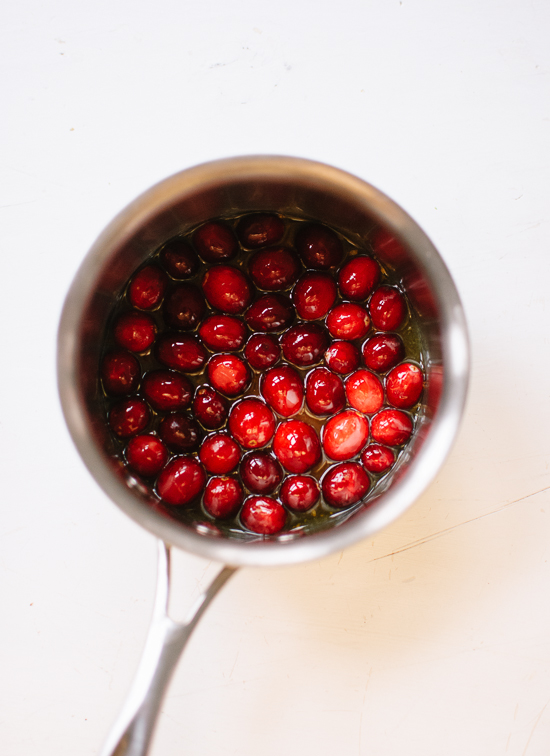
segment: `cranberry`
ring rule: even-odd
[[[236,514],[244,498],[244,493],[241,484],[233,478],[229,477],[213,477],[208,482],[203,499],[203,503],[206,510],[211,516],[218,518],[226,518]]]
[[[241,394],[250,382],[251,374],[247,365],[238,357],[234,355],[221,354],[213,356],[210,360],[207,367],[208,378],[212,386],[218,391],[229,397],[235,397]]]
[[[275,419],[272,412],[266,404],[259,399],[253,398],[247,398],[234,405],[229,418],[229,429],[232,435],[244,449],[253,449],[265,446],[272,438],[275,431]]]
[[[367,341],[363,347],[363,356],[367,367],[378,372],[385,372],[393,367],[403,358],[405,350],[402,341],[397,335],[389,334],[378,334]]]
[[[231,351],[240,349],[246,341],[246,327],[242,321],[232,316],[226,315],[211,315],[204,320],[199,329],[199,335],[206,346],[213,351]]]
[[[109,423],[111,428],[116,435],[123,438],[132,436],[144,430],[148,423],[150,418],[150,413],[147,403],[142,399],[137,397],[133,397],[122,401],[113,406],[109,415]]]
[[[202,425],[209,430],[215,430],[221,428],[224,424],[227,418],[229,410],[229,405],[226,399],[209,386],[204,385],[197,389],[193,403],[193,411],[195,416]]]
[[[284,235],[285,225],[283,219],[276,215],[259,213],[243,217],[239,222],[236,229],[237,235],[242,245],[248,249],[254,249],[278,243]]]
[[[386,471],[394,464],[395,458],[394,452],[387,447],[377,444],[370,444],[363,452],[361,456],[361,460],[366,470],[372,473],[381,473]]]
[[[386,379],[386,390],[389,403],[398,408],[409,408],[416,404],[420,397],[423,387],[423,373],[417,365],[410,363],[402,363],[391,370]]]
[[[325,368],[317,368],[308,375],[306,382],[306,401],[309,408],[314,414],[321,415],[327,415],[336,413],[344,408],[346,401],[344,387],[340,378],[336,375]]]
[[[294,309],[289,299],[283,295],[275,293],[276,294],[265,294],[259,297],[251,306],[248,310],[245,316],[247,323],[252,330],[267,332],[276,332],[288,327],[294,318]]]
[[[230,227],[223,223],[214,221],[206,223],[196,230],[193,235],[193,242],[199,254],[205,262],[212,263],[231,259],[238,253],[238,244]]]
[[[338,284],[343,297],[356,301],[365,300],[370,294],[379,281],[380,277],[380,269],[376,261],[369,257],[363,256],[358,256],[348,261],[341,269],[338,278]]]
[[[346,382],[346,394],[350,405],[364,414],[372,414],[378,411],[382,407],[384,400],[384,394],[382,385],[379,379],[372,373],[365,369],[359,369],[348,378]]]
[[[350,459],[360,452],[367,442],[369,430],[368,420],[353,410],[346,410],[328,420],[323,432],[323,447],[326,453],[330,458],[338,461]]]
[[[393,263],[401,262],[406,254],[405,250],[401,244],[390,232],[385,229],[379,228],[375,234],[372,240],[373,247],[378,256]]]
[[[306,472],[316,465],[321,458],[321,450],[318,437],[313,427],[302,421],[290,420],[280,424],[276,431],[273,446],[274,453],[288,472],[300,474]]]
[[[327,365],[332,371],[342,375],[347,374],[357,369],[360,364],[360,355],[359,351],[355,345],[347,341],[334,341],[325,352],[324,358]]]
[[[403,295],[395,288],[385,285],[379,287],[373,294],[369,303],[369,307],[370,313],[374,327],[383,331],[388,331],[397,329],[402,323],[406,314],[406,305]]]
[[[305,224],[299,231],[296,238],[296,248],[307,267],[324,270],[339,264],[343,254],[342,245],[338,237],[332,230],[325,226],[318,224]]]
[[[178,373],[166,370],[155,370],[146,374],[143,379],[142,390],[146,398],[153,408],[159,411],[173,411],[187,408],[191,403],[193,392],[193,386],[187,377]]]
[[[299,412],[302,406],[304,394],[302,380],[297,371],[292,367],[288,365],[272,368],[266,373],[262,381],[261,388],[262,395],[268,404],[280,415],[284,417],[289,417]]]
[[[279,463],[269,454],[265,452],[253,452],[244,457],[240,466],[240,471],[241,479],[246,487],[253,493],[260,494],[268,494],[273,492],[280,483],[283,477],[283,472]]]
[[[208,354],[206,350],[196,337],[188,335],[172,334],[162,334],[157,341],[155,349],[157,359],[165,366],[170,368],[180,370],[189,373],[193,373],[201,370],[206,363]]]
[[[206,304],[202,293],[195,285],[188,283],[182,283],[175,286],[166,297],[163,306],[163,311],[165,323],[170,327],[182,330],[191,330],[195,329],[202,319],[206,311]]]
[[[238,444],[228,435],[224,433],[218,433],[207,438],[202,445],[199,452],[199,456],[202,463],[209,473],[220,475],[224,475],[232,471],[236,467],[239,462],[241,454]]]
[[[337,288],[335,282],[329,274],[317,272],[308,272],[299,280],[293,292],[293,300],[299,317],[305,320],[313,320],[325,317],[335,302],[337,294]]]
[[[300,261],[292,250],[282,247],[275,247],[256,252],[249,260],[248,269],[250,276],[258,288],[270,291],[278,291],[286,289],[296,281],[301,269]]]
[[[160,424],[159,429],[159,435],[168,448],[173,452],[178,453],[189,453],[197,450],[199,446],[202,436],[202,432],[197,422],[193,419],[181,413],[174,413],[165,417]]]
[[[128,296],[132,306],[144,310],[148,310],[155,309],[161,302],[165,292],[168,283],[168,279],[165,272],[155,265],[147,265],[137,272],[133,277],[130,283],[128,291]]]
[[[119,346],[132,352],[143,353],[151,346],[154,341],[156,333],[156,326],[155,322],[151,316],[145,313],[131,311],[120,316],[117,321],[114,328],[114,336],[116,341]]]
[[[281,341],[283,353],[286,359],[299,367],[309,367],[315,365],[321,358],[329,344],[329,338],[327,333],[323,326],[315,323],[310,323],[306,324],[300,324],[291,328],[282,336]]]
[[[254,334],[247,343],[244,352],[245,357],[252,368],[259,370],[270,368],[280,359],[280,346],[274,337],[268,334]]]
[[[248,306],[252,298],[252,289],[245,275],[237,268],[227,265],[216,265],[206,272],[202,280],[202,287],[207,300],[211,306],[227,314],[242,314]]]
[[[191,457],[183,456],[173,458],[160,473],[157,483],[157,490],[159,495],[165,503],[174,506],[182,506],[191,502],[199,496],[204,489],[206,481],[205,472],[200,463]]]
[[[373,440],[377,442],[391,446],[399,446],[403,444],[410,438],[413,428],[411,417],[400,410],[386,409],[377,414],[372,420],[371,425],[371,431]]]
[[[286,478],[280,490],[280,498],[283,504],[294,511],[301,512],[309,510],[317,503],[320,495],[319,487],[315,479],[309,476],[295,475]]]
[[[266,535],[273,535],[281,531],[284,527],[286,520],[286,513],[283,506],[275,500],[266,496],[251,496],[246,500],[241,513],[241,520],[244,526],[249,530],[256,533]]]
[[[145,477],[156,476],[163,468],[168,458],[168,451],[160,439],[154,435],[148,434],[134,437],[130,440],[126,449],[126,460],[130,468],[136,473]]]
[[[172,278],[179,279],[185,279],[194,276],[200,266],[200,262],[198,257],[194,250],[181,237],[176,237],[171,240],[165,245],[160,254],[160,260]]]
[[[357,463],[352,462],[348,463],[341,463],[329,469],[322,482],[322,489],[325,500],[331,507],[341,508],[350,506],[361,500],[366,494],[370,487],[370,481],[369,477],[363,468]]]
[[[354,340],[364,338],[370,327],[370,318],[366,309],[358,304],[350,303],[343,303],[338,305],[329,313],[326,321],[327,327],[332,336],[339,339],[350,340]]]
[[[103,359],[101,369],[101,376],[104,388],[107,394],[119,396],[129,394],[137,389],[141,375],[139,362],[134,356],[127,352],[121,351],[108,353]]]

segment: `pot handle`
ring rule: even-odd
[[[101,756],[146,756],[148,751],[162,701],[177,663],[194,629],[212,600],[237,568],[227,566],[223,568],[202,595],[196,600],[183,624],[174,622],[168,615],[168,607],[170,587],[170,552],[168,547],[161,539],[158,543],[158,568],[156,592],[152,619],[141,660],[129,693],[121,711],[101,752]]]

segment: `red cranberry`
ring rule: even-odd
[[[148,423],[150,418],[150,414],[148,406],[143,399],[137,397],[133,397],[122,401],[113,406],[109,415],[109,423],[111,428],[116,435],[123,438],[132,436],[144,430]]]
[[[343,375],[347,374],[357,369],[360,364],[360,355],[359,351],[355,345],[347,341],[334,341],[325,352],[324,358],[327,365],[333,372]]]
[[[385,331],[396,330],[402,323],[406,314],[406,305],[403,295],[395,288],[385,285],[379,287],[373,294],[369,303],[369,307],[370,313],[374,327],[380,330]]]
[[[399,446],[405,443],[410,438],[413,428],[411,417],[400,410],[386,409],[377,414],[372,420],[371,425],[371,431],[373,440],[377,442],[391,446]]]
[[[303,421],[291,420],[280,424],[276,431],[273,446],[273,451],[285,469],[290,472],[301,474],[306,472],[316,465],[321,458],[321,449],[315,429]]]
[[[250,382],[251,374],[247,365],[238,357],[234,355],[214,355],[210,360],[207,367],[208,378],[212,386],[218,391],[229,397],[235,397],[243,393],[243,392]]]
[[[370,318],[366,309],[358,304],[350,303],[343,303],[338,305],[329,313],[326,321],[327,327],[332,336],[339,339],[350,340],[354,340],[364,338],[370,327]]]
[[[234,470],[240,460],[241,454],[238,444],[228,435],[224,433],[218,433],[207,438],[201,446],[199,453],[200,460],[208,472],[217,475],[224,475]]]
[[[213,221],[204,224],[193,233],[193,242],[199,254],[205,262],[212,263],[231,259],[238,253],[238,244],[230,227],[223,223]]]
[[[382,385],[379,379],[372,373],[365,369],[359,369],[348,378],[346,382],[346,394],[350,405],[364,414],[372,414],[378,411],[382,407],[384,400],[384,394]]]
[[[325,317],[336,300],[337,292],[337,288],[335,282],[329,274],[317,272],[308,272],[299,280],[293,292],[293,300],[299,317],[305,320],[314,320]]]
[[[196,328],[204,316],[206,309],[206,304],[202,293],[195,285],[188,283],[182,283],[175,286],[166,297],[163,306],[163,313],[165,322],[169,327],[181,330],[192,330]]]
[[[389,403],[398,408],[409,408],[416,404],[420,397],[423,387],[423,373],[417,365],[410,363],[402,363],[391,370],[386,379],[386,390]]]
[[[211,315],[204,320],[199,329],[199,335],[206,346],[213,351],[231,351],[240,349],[243,345],[246,339],[246,327],[242,321],[234,317],[227,315]]]
[[[251,278],[258,288],[270,291],[278,291],[286,289],[296,281],[301,269],[300,261],[292,250],[282,247],[275,247],[256,252],[250,259],[248,265],[248,270]]]
[[[295,325],[282,335],[281,342],[283,353],[286,359],[299,367],[309,367],[315,365],[320,359],[327,348],[329,343],[329,338],[327,332],[320,324],[313,323]]]
[[[107,394],[119,396],[130,394],[137,389],[141,375],[139,362],[134,356],[127,352],[118,351],[109,353],[103,358],[101,369],[101,376],[104,388]]]
[[[130,468],[136,473],[145,477],[156,476],[163,468],[168,458],[168,451],[160,439],[154,435],[148,434],[134,437],[130,440],[126,449],[126,460]]]
[[[253,449],[263,447],[272,439],[275,429],[275,419],[272,412],[266,404],[259,399],[253,398],[247,398],[234,405],[229,418],[229,429],[232,435],[244,449]]]
[[[236,229],[237,235],[242,245],[248,249],[254,249],[278,243],[284,235],[285,225],[283,219],[276,215],[259,213],[243,217],[239,222]]]
[[[202,286],[206,298],[211,306],[225,313],[234,315],[243,313],[249,305],[252,298],[252,289],[245,275],[237,268],[227,265],[217,265],[208,270],[203,277]]]
[[[147,265],[137,272],[133,277],[130,283],[128,291],[128,296],[131,303],[134,307],[144,310],[148,310],[155,309],[161,302],[165,292],[168,283],[168,279],[165,272],[155,265]]]
[[[265,452],[253,452],[244,457],[240,466],[240,471],[241,479],[246,487],[253,493],[260,494],[268,494],[273,492],[277,488],[283,477],[283,472],[279,463],[269,454]]]
[[[159,429],[159,433],[160,437],[166,445],[172,452],[179,453],[189,453],[197,450],[199,446],[202,436],[202,432],[197,422],[181,413],[174,413],[165,417],[160,424]]]
[[[283,504],[293,511],[302,512],[309,510],[317,503],[320,495],[319,487],[314,478],[308,476],[298,475],[294,475],[286,478],[280,490],[280,498]]]
[[[157,490],[159,495],[164,502],[173,506],[182,506],[191,502],[199,496],[204,489],[206,481],[205,472],[200,463],[191,457],[184,456],[173,458],[160,473],[157,483]]]
[[[344,387],[340,378],[336,375],[325,368],[317,368],[308,375],[306,382],[306,401],[309,408],[314,414],[321,415],[335,414],[344,408],[346,401]]]
[[[289,299],[283,295],[275,293],[276,294],[265,294],[259,297],[250,307],[245,316],[247,323],[252,330],[267,332],[276,332],[288,327],[294,318],[294,309]]]
[[[208,482],[203,499],[203,503],[206,510],[211,516],[218,518],[226,518],[236,514],[244,498],[244,493],[241,485],[236,479],[229,477],[213,477]]]
[[[379,281],[380,275],[380,269],[376,261],[369,257],[363,256],[358,256],[348,261],[341,269],[338,278],[338,283],[341,293],[344,298],[356,301],[365,300],[370,294]]]
[[[162,334],[157,341],[155,350],[157,358],[161,363],[167,367],[189,373],[193,373],[201,370],[206,363],[208,356],[207,351],[195,336],[175,334]]]
[[[119,346],[132,352],[143,353],[151,346],[154,341],[156,333],[156,324],[152,317],[145,313],[132,311],[124,314],[118,318],[114,328],[114,336],[116,341]]]
[[[378,334],[367,341],[363,347],[363,355],[366,366],[372,370],[379,372],[385,372],[395,366],[403,357],[405,352],[403,344],[401,340],[398,336],[391,334]]]
[[[272,368],[266,373],[262,381],[261,388],[262,395],[268,404],[280,415],[284,417],[289,417],[299,412],[302,406],[304,394],[302,380],[297,371],[289,365]]]
[[[400,242],[387,230],[380,228],[375,234],[372,240],[373,247],[378,256],[393,263],[400,263],[407,254]]]
[[[378,474],[386,471],[394,464],[395,458],[394,452],[387,447],[377,444],[370,444],[363,452],[361,456],[362,463],[366,470],[372,473]]]
[[[350,459],[360,452],[367,442],[369,431],[368,419],[352,410],[346,410],[328,420],[325,426],[323,436],[323,447],[327,456],[338,461]]]
[[[247,343],[244,352],[245,357],[251,367],[257,370],[263,370],[272,367],[279,360],[281,351],[278,343],[274,337],[268,334],[254,334]]]
[[[341,463],[329,469],[322,482],[322,490],[325,501],[331,506],[337,508],[342,508],[350,506],[361,500],[366,494],[370,487],[370,480],[366,472],[358,463],[351,462],[349,463]]]
[[[160,254],[160,260],[172,278],[179,279],[185,279],[194,276],[200,266],[200,262],[198,257],[194,250],[181,237],[176,237],[168,242],[163,248]]]
[[[343,254],[342,245],[338,237],[332,230],[325,226],[318,224],[305,224],[299,231],[296,238],[296,248],[307,267],[322,270],[328,269],[339,264]]]
[[[143,379],[142,390],[146,398],[153,408],[159,411],[173,411],[187,408],[191,403],[193,392],[193,386],[187,377],[178,373],[166,370],[156,370],[146,374]]]
[[[195,416],[202,425],[209,430],[217,430],[223,426],[227,418],[229,410],[229,405],[226,399],[209,386],[204,385],[197,389],[193,403],[193,411]]]
[[[249,530],[255,533],[266,535],[273,535],[279,532],[284,528],[286,521],[286,513],[283,506],[275,500],[266,496],[251,496],[245,502],[241,514],[241,520],[244,526]]]

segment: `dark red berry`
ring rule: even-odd
[[[200,460],[208,472],[217,475],[224,475],[234,470],[239,462],[241,456],[241,452],[238,445],[228,434],[222,433],[218,433],[207,438],[201,446],[199,453]]]
[[[216,430],[222,427],[226,421],[229,411],[229,405],[226,399],[209,386],[203,385],[197,389],[193,403],[193,412],[198,421],[209,430]]]
[[[301,269],[300,261],[292,250],[282,247],[275,247],[256,252],[250,259],[248,265],[248,270],[251,278],[258,288],[270,291],[281,291],[286,289],[296,281]]]
[[[242,486],[236,479],[229,477],[213,477],[208,482],[203,499],[203,503],[206,510],[211,516],[218,518],[226,518],[236,514],[244,498],[244,494]]]
[[[231,228],[224,223],[213,221],[204,224],[193,233],[193,242],[199,254],[205,262],[212,263],[231,259],[238,253],[238,244]]]
[[[377,262],[372,258],[364,256],[359,256],[350,260],[341,268],[338,278],[338,286],[343,297],[355,301],[361,301],[366,299],[370,294],[378,283],[380,278],[380,269]]]
[[[193,501],[203,492],[206,481],[206,475],[202,465],[192,457],[183,456],[173,458],[160,473],[157,483],[157,490],[159,495],[164,502],[173,506],[183,506]]]
[[[406,314],[406,306],[404,298],[400,291],[392,287],[384,285],[375,290],[369,302],[369,309],[373,324],[376,329],[384,331],[396,330],[402,323]]]
[[[267,332],[276,332],[288,327],[294,318],[294,309],[289,299],[285,296],[277,293],[265,294],[258,298],[250,307],[245,316],[246,322],[252,330]]]
[[[286,513],[283,506],[275,500],[266,496],[250,496],[245,502],[241,514],[241,520],[244,526],[249,530],[255,533],[266,535],[273,535],[279,532],[284,528],[286,521]]]
[[[136,473],[145,477],[149,477],[156,476],[163,468],[168,458],[168,451],[160,439],[154,435],[149,434],[136,436],[130,440],[126,449],[126,460],[130,468]]]
[[[412,433],[413,425],[411,418],[406,414],[400,410],[386,409],[377,414],[371,421],[371,431],[373,440],[377,442],[391,446],[399,446],[408,441]]]
[[[254,334],[247,342],[244,352],[245,357],[251,367],[257,370],[263,370],[272,367],[279,360],[281,351],[280,346],[274,337],[268,334]]]
[[[202,286],[204,293],[210,305],[224,313],[234,315],[243,313],[252,300],[252,289],[245,275],[237,268],[227,265],[217,265],[208,270],[203,277]]]
[[[107,394],[118,396],[128,395],[137,389],[141,375],[140,366],[138,361],[131,353],[120,351],[108,353],[103,359],[101,369],[101,376],[104,388]]]
[[[181,330],[193,330],[198,326],[206,311],[206,305],[203,294],[195,285],[188,283],[182,283],[175,286],[166,296],[163,307],[164,321],[169,327]]]
[[[327,327],[332,336],[338,339],[351,340],[361,339],[365,336],[370,327],[370,318],[366,309],[358,304],[352,303],[343,303],[338,305],[328,314],[326,322]]]
[[[302,421],[290,420],[280,424],[276,431],[273,446],[273,450],[278,459],[286,470],[292,473],[302,474],[314,467],[321,458],[321,449],[318,437],[313,427]]]
[[[150,412],[147,403],[142,399],[138,397],[132,397],[119,402],[113,406],[109,414],[109,423],[111,428],[116,435],[122,438],[127,438],[143,431],[149,422],[150,416]]]
[[[246,327],[242,321],[235,317],[227,315],[211,315],[204,320],[199,328],[199,335],[206,346],[213,351],[231,351],[240,349],[246,341]]]
[[[243,217],[238,223],[236,231],[239,240],[243,246],[248,249],[254,249],[278,243],[284,234],[285,226],[283,219],[276,215],[259,213]]]
[[[229,418],[229,429],[232,435],[244,449],[254,449],[263,447],[271,440],[275,431],[275,419],[269,407],[259,399],[253,398],[247,398],[234,405]]]
[[[346,410],[328,420],[324,428],[323,437],[323,447],[328,457],[338,461],[350,459],[360,452],[367,442],[369,431],[368,419],[353,410]]]
[[[280,490],[280,498],[283,504],[294,511],[300,512],[304,512],[312,508],[318,501],[320,494],[319,487],[315,479],[309,476],[295,475],[286,478]]]
[[[213,356],[210,360],[207,367],[207,372],[209,381],[214,388],[218,391],[229,397],[235,397],[241,394],[249,384],[251,379],[251,374],[249,368],[240,358],[235,355],[222,354]]]
[[[423,374],[419,367],[412,363],[402,363],[391,370],[386,379],[386,392],[389,403],[396,407],[404,409],[412,407],[419,400],[423,387]]]
[[[395,264],[402,263],[407,254],[400,242],[387,230],[380,228],[375,233],[372,240],[373,247],[376,254],[383,259]]]
[[[372,373],[365,369],[360,369],[355,372],[347,379],[345,388],[347,397],[350,405],[364,414],[372,414],[378,411],[382,407],[384,400],[384,393],[382,385],[379,379]]]
[[[324,358],[327,365],[332,371],[341,375],[347,374],[357,369],[360,364],[360,355],[359,351],[355,345],[347,341],[334,341],[328,348],[325,353]]]
[[[335,302],[337,294],[337,287],[332,277],[328,273],[313,272],[309,272],[300,278],[293,292],[293,300],[299,317],[305,320],[313,320],[325,317]]]
[[[338,237],[332,230],[325,226],[318,224],[305,224],[298,233],[296,239],[296,248],[307,267],[319,270],[325,270],[330,268],[339,264],[343,255],[342,245]]]
[[[123,314],[117,320],[114,327],[114,336],[116,341],[119,346],[132,352],[141,353],[147,351],[154,341],[157,329],[155,322],[151,316],[142,312],[131,311]]]
[[[181,413],[173,413],[166,416],[159,425],[159,436],[171,451],[177,453],[191,453],[198,449],[203,434],[197,422],[193,419]]]
[[[286,359],[299,367],[311,367],[320,361],[329,344],[329,337],[324,327],[316,323],[298,324],[290,329],[281,337],[281,342],[283,353]]]
[[[367,493],[370,487],[370,478],[360,464],[351,462],[336,465],[328,470],[322,481],[322,490],[325,501],[331,506],[337,508],[342,508],[350,506],[361,500]]]
[[[191,403],[193,395],[193,386],[186,376],[172,371],[164,370],[155,370],[146,374],[143,379],[142,390],[147,400],[154,409],[165,412],[175,411],[187,408]]]
[[[159,306],[163,298],[168,282],[168,278],[165,272],[155,265],[147,265],[141,269],[133,276],[128,289],[128,296],[131,303],[134,307],[144,310],[152,310]]]
[[[331,415],[336,413],[344,408],[346,401],[344,387],[340,378],[329,370],[325,368],[317,368],[307,375],[306,384],[306,402],[312,413],[319,415]]]
[[[386,471],[394,464],[395,458],[394,452],[387,447],[377,444],[370,444],[363,452],[361,456],[362,463],[366,470],[372,473],[378,474]]]
[[[283,477],[283,472],[279,463],[268,452],[252,452],[244,457],[240,466],[240,473],[241,479],[244,484],[252,493],[261,494],[268,494],[273,492],[277,488]]]
[[[201,370],[207,362],[208,354],[204,347],[195,336],[179,334],[162,334],[157,340],[155,348],[156,356],[161,363],[167,367],[189,373],[193,373]]]
[[[284,365],[279,367],[275,367],[269,370],[265,375],[261,384],[261,391],[262,395],[268,404],[280,415],[284,417],[289,417],[299,412],[302,406],[304,394],[302,380],[298,372],[292,367],[288,365]]]
[[[176,237],[169,241],[163,248],[160,254],[160,260],[172,278],[180,280],[189,278],[195,275],[201,265],[197,255],[190,245],[185,242],[182,238]]]
[[[405,352],[403,344],[401,340],[397,335],[391,334],[378,334],[367,341],[363,347],[363,355],[366,366],[372,370],[379,372],[385,372],[395,366],[403,357]]]

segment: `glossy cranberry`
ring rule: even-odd
[[[341,463],[329,469],[322,482],[322,490],[325,501],[331,506],[337,508],[342,508],[350,506],[360,501],[367,493],[370,487],[370,481],[369,477],[363,468],[357,463],[351,462],[349,463]]]
[[[253,452],[244,457],[240,466],[240,472],[241,480],[250,492],[257,494],[268,494],[273,492],[280,483],[283,477],[283,472],[280,465],[269,453],[263,452]]]
[[[244,247],[248,249],[254,249],[278,243],[284,235],[285,225],[283,219],[276,215],[259,213],[243,217],[238,223],[236,231],[239,240]]]
[[[138,397],[132,397],[122,401],[113,406],[109,414],[109,424],[114,433],[121,438],[127,438],[143,431],[149,422],[150,416],[150,412],[147,403],[142,399]]]
[[[261,392],[268,405],[280,415],[284,417],[289,417],[299,412],[302,406],[304,394],[302,380],[298,372],[292,367],[288,365],[284,365],[279,367],[275,367],[269,370],[265,375],[261,384]]]
[[[300,512],[304,512],[310,509],[316,504],[319,499],[320,493],[319,487],[315,479],[309,476],[295,475],[286,478],[280,490],[280,498],[283,504],[293,511]]]
[[[406,314],[406,305],[403,295],[395,288],[384,285],[375,290],[369,303],[369,309],[373,324],[375,328],[384,331],[396,330],[402,323]]]
[[[155,348],[156,357],[161,363],[167,367],[189,373],[199,372],[204,366],[208,358],[208,354],[206,350],[195,336],[179,334],[162,334],[157,340]]]
[[[252,330],[267,332],[276,332],[288,327],[294,318],[294,309],[288,297],[277,293],[261,295],[250,307],[245,316],[246,322]]]
[[[237,268],[227,265],[217,265],[207,271],[202,280],[202,287],[205,295],[210,305],[224,313],[234,315],[243,313],[251,302],[252,296],[252,289],[245,275]]]
[[[197,255],[190,245],[185,242],[182,238],[176,237],[168,242],[161,251],[160,256],[160,260],[171,277],[179,280],[190,278],[196,274],[200,266],[200,262]]]
[[[252,449],[261,448],[271,441],[275,430],[275,419],[271,410],[262,400],[254,398],[247,398],[234,405],[229,418],[229,431],[244,449]]]
[[[248,265],[249,275],[258,288],[270,291],[281,291],[286,289],[296,281],[300,273],[301,267],[299,259],[292,250],[282,247],[275,247],[256,252],[250,259]]]
[[[168,282],[168,278],[165,272],[155,265],[147,265],[139,270],[133,277],[128,288],[128,296],[131,303],[134,307],[144,310],[149,310],[154,309],[159,306],[163,298]]]
[[[319,270],[325,270],[330,268],[339,264],[343,255],[342,245],[338,237],[332,230],[325,226],[318,224],[305,224],[299,231],[296,238],[296,248],[307,267],[313,268]]]
[[[187,377],[179,373],[166,370],[156,370],[148,373],[143,377],[142,391],[151,406],[158,411],[169,412],[187,408],[191,403],[193,395],[193,386]]]
[[[255,533],[266,535],[273,535],[278,533],[284,528],[286,521],[286,513],[283,506],[275,500],[266,496],[250,496],[245,502],[241,514],[241,520],[244,526],[249,530]]]
[[[117,396],[128,395],[137,389],[141,375],[139,362],[132,354],[122,351],[108,353],[103,359],[101,366],[101,376],[104,388],[107,394]]]
[[[151,346],[154,341],[156,333],[156,324],[152,317],[145,313],[132,311],[123,314],[117,320],[114,327],[114,336],[116,341],[119,346],[132,352],[143,353]]]
[[[274,337],[268,334],[254,334],[247,343],[244,352],[245,357],[251,367],[257,370],[263,370],[272,367],[279,360],[281,351],[280,346]]]
[[[273,451],[285,469],[290,472],[300,474],[305,473],[317,464],[321,458],[321,449],[318,437],[313,427],[302,421],[290,420],[280,424],[277,429],[273,444]]]
[[[183,456],[173,458],[162,470],[157,481],[157,490],[159,495],[164,502],[173,506],[183,506],[193,501],[203,492],[206,481],[206,475],[202,465],[192,457]]]
[[[300,367],[311,367],[320,361],[329,344],[329,337],[323,326],[315,323],[308,323],[294,326],[284,333],[281,339],[281,343],[284,356],[290,362]]]
[[[350,405],[354,408],[365,414],[372,414],[378,411],[382,407],[384,400],[384,393],[382,385],[379,379],[372,373],[365,369],[359,369],[347,379],[345,388],[347,397]]]
[[[204,320],[199,329],[199,335],[206,346],[213,351],[231,351],[240,349],[246,341],[246,327],[242,321],[232,316],[226,315],[211,315]]]
[[[176,285],[166,296],[163,307],[163,313],[165,322],[167,326],[181,330],[192,330],[196,328],[204,316],[206,309],[206,305],[203,294],[195,285],[188,283],[182,283]]]
[[[338,278],[338,286],[343,297],[355,301],[365,300],[370,294],[378,283],[380,278],[380,269],[377,262],[372,258],[364,256],[359,256],[350,260],[341,268]]]
[[[238,244],[232,230],[227,224],[219,222],[213,221],[204,224],[193,233],[193,242],[199,254],[205,262],[212,263],[231,259],[238,253]]]
[[[408,441],[412,433],[413,425],[411,418],[406,414],[400,410],[386,409],[377,414],[371,421],[371,433],[374,441],[391,446],[399,446]]]
[[[360,355],[359,351],[355,345],[347,341],[334,341],[328,348],[325,353],[324,358],[327,365],[332,371],[341,375],[345,375],[357,369],[360,364]]]
[[[323,437],[323,447],[328,457],[338,461],[350,459],[360,452],[367,442],[369,431],[368,419],[353,410],[346,410],[328,420],[324,428]]]
[[[314,320],[325,317],[335,302],[337,294],[337,287],[332,277],[328,273],[314,272],[309,272],[300,278],[293,292],[293,300],[299,317],[305,320]]]
[[[391,334],[378,334],[367,341],[363,347],[363,355],[366,366],[372,370],[379,372],[385,372],[392,368],[403,358],[405,352],[403,344],[401,340],[397,335]]]
[[[216,430],[222,427],[226,421],[229,411],[229,405],[226,399],[209,386],[203,385],[197,389],[193,403],[193,412],[198,421],[209,430]]]
[[[190,453],[197,450],[203,435],[199,425],[195,420],[181,413],[173,413],[166,416],[159,425],[159,436],[171,451],[177,453]]]
[[[386,471],[394,464],[395,458],[394,452],[387,447],[377,444],[370,444],[363,452],[361,456],[362,463],[366,470],[372,473],[378,474]]]
[[[373,237],[372,242],[375,253],[385,260],[395,263],[402,262],[407,253],[399,241],[387,230],[381,228],[376,231]]]
[[[201,446],[199,453],[200,460],[208,472],[217,475],[224,475],[235,469],[241,457],[241,453],[238,445],[228,434],[222,433],[218,433],[207,438]]]
[[[245,389],[249,384],[251,379],[251,374],[249,368],[240,358],[235,355],[228,354],[214,355],[210,360],[207,367],[207,373],[209,381],[214,388],[225,395],[232,398],[242,394]]]
[[[327,317],[326,324],[328,329],[332,336],[338,339],[351,340],[361,339],[365,336],[370,327],[370,318],[366,309],[358,304],[352,303],[342,303],[331,310]]]
[[[136,436],[129,441],[126,450],[126,460],[130,468],[136,473],[145,477],[156,476],[163,468],[168,458],[168,451],[160,439],[156,435],[147,434]]]
[[[344,408],[346,401],[344,387],[340,378],[329,370],[325,368],[316,368],[307,376],[306,383],[306,402],[312,413],[319,415],[324,415],[335,414]]]
[[[211,516],[218,518],[226,518],[236,514],[243,501],[244,495],[243,489],[241,485],[236,479],[229,477],[214,477],[209,480],[203,498],[203,503],[206,510]]]
[[[386,392],[389,403],[396,407],[404,409],[412,407],[419,400],[423,387],[423,374],[419,367],[412,363],[402,363],[391,370],[386,379]]]

